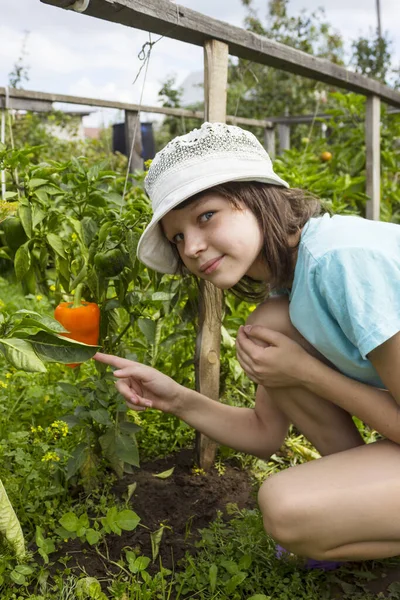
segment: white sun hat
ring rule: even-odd
[[[170,243],[163,234],[159,221],[171,210],[189,198],[216,185],[233,181],[256,181],[286,187],[290,186],[274,172],[271,160],[267,152],[253,134],[236,126],[232,126],[221,123],[210,123],[206,122],[200,128],[173,139],[154,157],[145,180],[145,188],[152,202],[153,216],[151,221],[144,231],[138,243],[137,252],[139,260],[152,269],[162,273],[176,273],[178,262]]]

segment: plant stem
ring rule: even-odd
[[[84,283],[80,283],[76,288],[74,297],[73,308],[76,308],[82,305],[81,303],[81,299],[83,287]]]

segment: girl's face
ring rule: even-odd
[[[199,277],[210,281],[219,289],[228,289],[237,283],[245,274],[255,279],[269,281],[269,271],[260,255],[263,243],[263,235],[255,216],[245,205],[241,205],[240,210],[235,208],[229,200],[218,194],[211,193],[205,195],[181,209],[170,211],[161,221],[164,232],[169,241],[175,244],[183,262],[190,271]]]

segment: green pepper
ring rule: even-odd
[[[19,218],[17,217],[7,217],[2,224],[4,234],[7,245],[11,250],[16,250],[26,242],[28,238],[27,237],[25,231]]]
[[[97,253],[94,259],[94,263],[98,272],[102,275],[107,278],[115,277],[121,273],[126,265],[126,258],[120,249],[116,248],[102,253]]]

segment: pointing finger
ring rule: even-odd
[[[98,352],[92,357],[99,362],[104,363],[117,368],[121,369],[130,365],[132,365],[132,361],[113,355]]]

